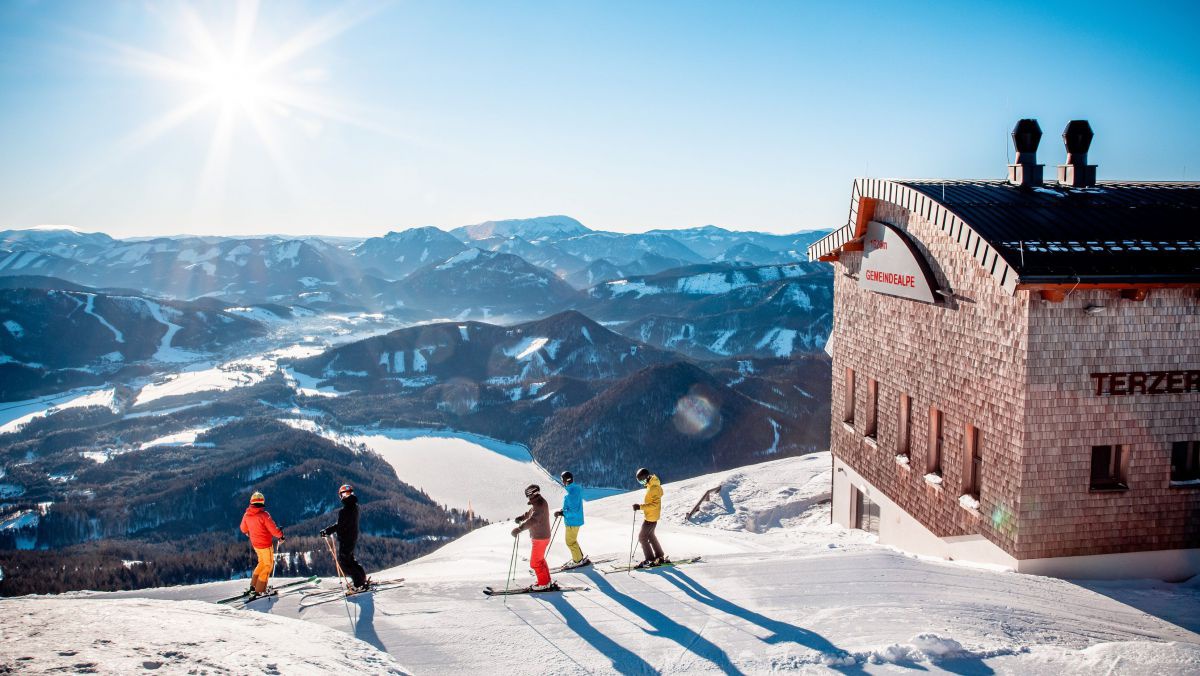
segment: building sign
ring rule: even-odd
[[[859,287],[870,291],[907,298],[932,304],[940,299],[932,293],[936,285],[927,261],[907,236],[891,226],[875,221],[869,221],[864,239],[864,256],[859,278]]]
[[[1165,394],[1181,394],[1200,392],[1200,370],[1180,370],[1176,371],[1142,371],[1111,373],[1091,373],[1090,377],[1095,381],[1095,396],[1114,396],[1138,394],[1158,395]]]

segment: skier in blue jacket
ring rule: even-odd
[[[566,526],[566,543],[571,552],[573,560],[562,567],[564,570],[589,565],[591,561],[583,554],[578,542],[578,532],[584,524],[583,497],[582,488],[575,484],[571,472],[565,470],[561,475],[561,481],[566,491],[563,500],[561,509],[556,512],[554,516],[563,518]]]

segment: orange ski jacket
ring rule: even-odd
[[[252,546],[256,549],[262,549],[271,547],[273,542],[272,538],[282,538],[283,534],[270,515],[262,506],[252,505],[246,509],[240,526],[241,532],[249,536]]]

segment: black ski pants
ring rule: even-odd
[[[657,521],[643,521],[638,538],[643,550],[645,560],[653,560],[664,556],[662,548],[655,534],[655,529],[657,525]]]
[[[366,574],[364,568],[355,560],[353,547],[346,547],[339,543],[337,559],[342,571],[351,578],[352,584],[357,587],[362,586],[366,580]]]

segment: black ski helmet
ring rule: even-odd
[[[540,487],[535,484],[531,484],[525,489],[524,493],[527,498],[531,498],[536,495],[540,494]]]
[[[566,485],[573,483],[573,477],[572,473],[568,471],[565,471],[561,473],[560,477],[563,484]]]
[[[647,468],[643,467],[637,470],[635,477],[639,482],[643,482],[648,481],[651,475],[650,471]]]

